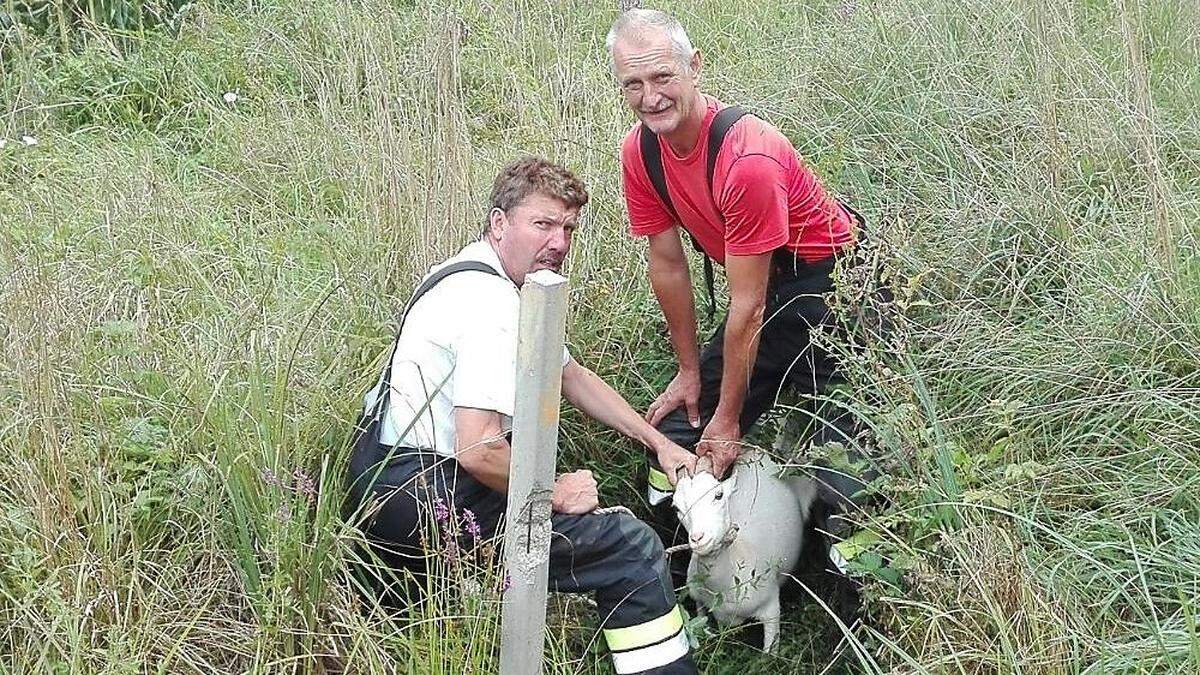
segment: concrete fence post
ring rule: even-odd
[[[521,292],[517,358],[516,396],[512,433],[512,446],[504,546],[505,571],[509,576],[509,583],[503,597],[500,675],[531,675],[542,672],[542,656],[544,647],[550,537],[551,496],[555,478],[561,385],[562,361],[568,289],[566,279],[548,270],[541,270],[526,276]]]

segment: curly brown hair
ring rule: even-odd
[[[589,201],[585,184],[569,170],[563,166],[540,157],[524,157],[509,163],[499,173],[493,183],[488,210],[489,218],[485,218],[484,235],[488,231],[490,214],[494,208],[506,212],[535,192],[561,201],[569,207],[579,209]]]

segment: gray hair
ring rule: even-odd
[[[606,37],[606,47],[608,51],[611,65],[614,48],[617,40],[628,37],[641,37],[654,30],[660,31],[667,36],[676,55],[685,69],[689,69],[694,50],[691,42],[685,30],[678,20],[660,10],[634,8],[622,13],[613,24]]]

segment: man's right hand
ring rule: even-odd
[[[590,470],[578,470],[574,472],[562,474],[556,480],[552,495],[552,510],[558,513],[579,515],[589,513],[599,507],[598,496],[598,486]]]
[[[697,456],[664,437],[662,445],[657,449],[656,454],[659,465],[668,478],[671,485],[676,485],[678,481],[678,469],[687,467],[689,474],[695,474],[696,468]]]
[[[645,417],[649,424],[656,427],[665,416],[682,405],[686,407],[689,422],[695,428],[700,428],[701,422],[699,412],[698,403],[700,392],[700,379],[698,370],[680,370],[670,384],[649,406]]]

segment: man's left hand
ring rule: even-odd
[[[728,469],[739,456],[741,445],[741,438],[740,427],[737,421],[725,422],[715,416],[705,429],[697,446],[697,455],[704,457],[709,457],[712,462],[714,475],[718,478],[722,478]]]

